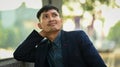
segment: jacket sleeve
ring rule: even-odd
[[[29,36],[21,43],[15,51],[13,55],[15,59],[19,60],[20,61],[31,62],[35,62],[35,58],[36,50],[37,47],[35,46],[38,45],[40,43],[43,38],[43,37],[39,35],[37,31],[33,30]]]
[[[80,40],[79,43],[80,45],[81,43],[80,48],[82,53],[83,59],[84,57],[85,63],[86,63],[88,67],[107,67],[104,62],[103,60],[96,49],[93,44],[88,37],[84,31],[80,31],[78,36]]]

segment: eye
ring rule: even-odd
[[[43,19],[49,18],[48,17],[48,15],[43,15]]]
[[[54,17],[58,16],[58,14],[54,13],[51,15]]]

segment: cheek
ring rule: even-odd
[[[55,26],[57,27],[55,28],[59,28],[58,29],[62,28],[62,23],[61,22]]]
[[[42,29],[46,28],[48,26],[45,24],[43,24],[41,25]]]
[[[63,25],[61,19],[59,22],[59,26],[62,26]]]
[[[46,30],[50,28],[49,27],[47,23],[42,23],[41,25],[42,29]]]
[[[41,22],[41,26],[43,27],[47,25],[47,21],[43,20]]]

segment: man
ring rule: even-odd
[[[58,8],[55,7],[50,5],[45,5],[47,6],[43,6],[39,11],[38,10],[37,17],[39,21],[38,26],[41,30],[42,31],[38,32],[35,30],[33,30],[31,34],[24,40],[16,50],[14,53],[14,58],[20,61],[29,62],[33,62],[35,63],[35,67],[106,67],[106,66],[102,59],[95,48],[92,43],[89,39],[87,35],[82,30],[78,31],[74,31],[68,32],[62,30],[62,25],[63,23],[61,18],[59,12]]]

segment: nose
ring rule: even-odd
[[[50,22],[51,21],[54,19],[51,15],[49,18]]]

